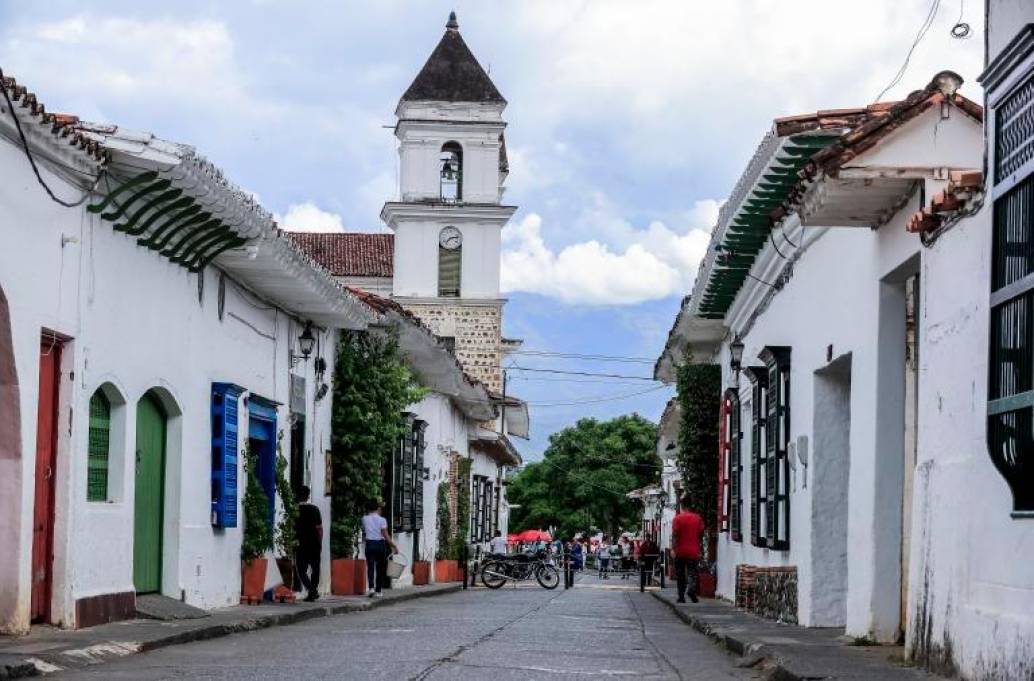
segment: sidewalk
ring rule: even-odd
[[[136,619],[77,630],[65,630],[49,627],[34,627],[30,635],[19,637],[0,637],[0,679],[15,679],[83,667],[167,646],[227,636],[231,634],[290,624],[328,616],[367,610],[413,599],[455,592],[462,588],[462,584],[446,583],[387,590],[384,598],[376,600],[361,596],[324,596],[312,603],[279,604],[267,603],[255,606],[235,606],[211,611],[210,616],[201,619],[168,621]]]
[[[676,592],[671,588],[651,592],[654,597],[670,606],[683,621],[745,659],[744,665],[764,667],[768,670],[767,678],[780,681],[793,681],[817,679],[859,679],[887,681],[911,681],[941,678],[907,666],[903,661],[893,659],[901,654],[901,648],[890,646],[853,646],[845,642],[842,629],[824,628],[804,628],[763,619],[735,608],[724,601],[703,599],[697,604],[676,604]]]

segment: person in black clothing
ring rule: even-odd
[[[320,509],[309,501],[311,492],[310,487],[302,486],[297,494],[300,502],[296,525],[296,534],[298,542],[297,557],[297,570],[301,584],[308,592],[305,601],[316,601],[319,595],[319,583],[321,564],[321,554],[323,531]]]

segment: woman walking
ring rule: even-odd
[[[367,565],[368,596],[375,598],[382,598],[382,588],[387,580],[386,573],[389,545],[396,554],[398,549],[388,529],[386,520],[380,513],[382,505],[378,500],[372,500],[367,503],[367,514],[361,519],[365,542],[365,557]]]
[[[610,546],[607,541],[607,537],[605,536],[601,540],[597,553],[598,575],[598,579],[607,579],[611,554]]]

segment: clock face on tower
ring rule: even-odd
[[[454,250],[460,247],[462,243],[462,234],[459,229],[453,226],[447,226],[440,233],[440,245],[447,250]]]

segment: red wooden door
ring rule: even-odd
[[[54,483],[56,464],[56,451],[61,344],[47,337],[41,344],[35,480],[35,496],[33,526],[31,612],[32,622],[46,622],[50,620],[50,606],[52,591],[52,573],[54,518]]]

